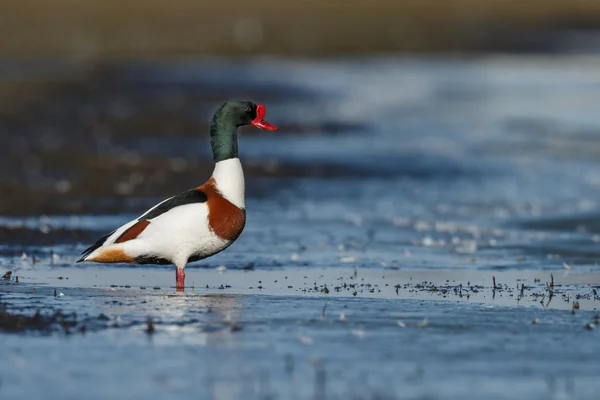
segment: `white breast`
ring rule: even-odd
[[[232,158],[226,160],[220,161],[216,163],[213,175],[217,189],[226,199],[239,208],[245,208],[245,184],[243,171],[239,158]]]

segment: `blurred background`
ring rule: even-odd
[[[599,26],[600,5],[592,0],[526,0],[522,1],[500,0],[481,1],[473,0],[367,0],[293,1],[260,0],[249,2],[230,0],[211,2],[188,0],[152,0],[142,3],[129,0],[120,1],[30,0],[19,1],[7,0],[2,3],[0,50],[4,56],[104,59],[215,55],[247,56],[261,54],[320,56],[363,54],[382,52],[479,52],[484,51],[533,52],[570,50],[595,46],[593,30]]]
[[[0,268],[14,273],[2,283],[2,300],[11,312],[33,313],[38,308],[89,317],[86,335],[53,338],[5,335],[0,373],[7,398],[40,398],[53,393],[61,398],[150,398],[160,393],[219,398],[326,398],[361,398],[466,399],[597,398],[598,342],[590,322],[596,312],[600,231],[600,0],[251,0],[0,0]],[[230,98],[265,104],[268,121],[280,127],[278,133],[240,128],[239,153],[246,175],[248,220],[243,234],[227,251],[187,267],[186,296],[172,296],[173,266],[147,266],[74,264],[85,247],[162,199],[204,183],[213,169],[207,126],[216,107]],[[146,335],[148,317],[157,327],[152,340]],[[561,292],[571,282],[574,293]]]

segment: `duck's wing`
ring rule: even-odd
[[[140,217],[123,225],[110,233],[104,236],[91,246],[86,249],[82,252],[81,257],[77,262],[85,261],[85,259],[100,247],[116,243],[121,243],[136,238],[150,224],[151,220],[176,208],[188,204],[199,203],[203,203],[207,202],[208,198],[207,194],[198,188],[195,188],[169,198],[158,204],[150,209]]]
[[[206,193],[198,188],[194,188],[167,199],[153,207],[144,214],[138,218],[138,221],[145,220],[151,220],[177,207],[188,204],[197,203],[207,203],[208,197]]]

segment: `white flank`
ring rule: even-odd
[[[107,246],[112,244],[128,229],[133,225],[137,223],[140,217],[152,210],[153,210],[159,206],[163,203],[171,199],[173,196],[168,198],[157,204],[145,212],[137,218],[125,224],[120,227],[111,235],[105,240],[102,246],[86,257],[86,260],[90,260],[94,258],[101,250],[105,250]]]
[[[189,257],[196,255],[203,258],[217,253],[229,246],[231,242],[223,239],[214,234],[208,223],[208,207],[206,203],[195,203],[180,206],[172,209],[165,213],[153,219],[146,229],[134,240],[123,243],[125,251],[133,257],[141,255],[153,255],[171,260],[180,268],[184,267]]]
[[[88,256],[86,260],[93,261],[96,256],[108,249],[120,249],[133,258],[141,256],[151,256],[163,258],[171,261],[180,268],[185,267],[189,258],[193,256],[207,257],[217,253],[229,246],[232,242],[222,239],[213,233],[208,224],[208,207],[206,203],[195,203],[176,207],[148,221],[151,222],[137,238],[122,243],[114,244],[117,236],[138,220],[131,221],[119,228],[103,245]]]
[[[243,171],[239,158],[233,158],[221,161],[216,163],[215,168],[212,175],[215,180],[217,190],[223,195],[223,197],[239,208],[245,208],[245,184]]]

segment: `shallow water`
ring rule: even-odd
[[[50,332],[3,333],[0,398],[162,397],[231,398],[594,398],[599,388],[596,376],[599,331],[594,323],[600,290],[599,270],[600,212],[596,194],[600,185],[599,140],[600,60],[592,58],[491,58],[468,60],[385,59],[312,61],[266,59],[251,61],[207,60],[96,66],[56,63],[43,70],[6,62],[0,80],[39,81],[50,86],[0,117],[0,141],[12,151],[0,161],[3,215],[0,219],[0,271],[14,271],[10,281],[0,284],[0,299],[11,313],[77,313],[77,323],[66,336],[60,323],[50,324]],[[282,128],[274,134],[244,130],[240,136],[240,155],[247,171],[248,223],[244,233],[230,249],[208,260],[187,266],[186,294],[175,294],[173,267],[94,266],[74,263],[81,251],[94,240],[166,196],[199,185],[210,173],[210,157],[205,130],[212,108],[224,98],[248,98],[267,105],[268,119]],[[156,330],[145,333],[149,316]]]

